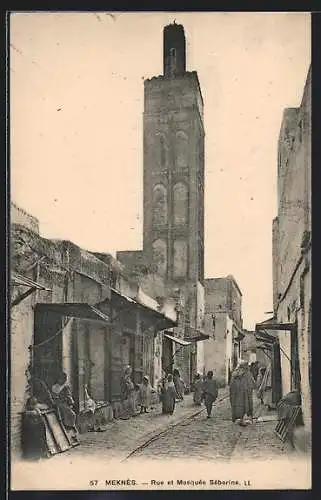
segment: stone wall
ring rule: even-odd
[[[216,373],[228,380],[228,365],[230,364],[232,355],[232,325],[229,329],[226,325],[230,322],[234,323],[240,328],[242,328],[242,294],[233,276],[229,276],[222,278],[210,278],[205,280],[205,333],[210,334],[210,339],[204,342],[205,370],[214,369]],[[215,319],[215,330],[213,327],[213,314]],[[231,330],[229,336],[227,330]]]
[[[241,343],[241,358],[250,362],[255,361],[256,359],[256,344],[255,333],[256,332],[243,330],[244,336],[245,334],[244,338]]]
[[[39,233],[39,223],[38,219],[28,213],[23,209],[17,206],[15,203],[11,202],[10,209],[11,207],[10,214],[10,218],[11,224],[19,224],[37,233]]]
[[[75,245],[69,242],[60,242],[43,239],[30,228],[34,227],[29,224],[22,225],[20,217],[19,224],[13,223],[11,233],[11,246],[12,270],[37,281],[51,290],[49,291],[37,291],[12,308],[11,314],[11,448],[14,456],[19,455],[21,451],[20,433],[21,413],[24,409],[26,400],[28,396],[28,382],[30,365],[32,358],[38,355],[36,350],[29,350],[34,342],[34,312],[33,307],[36,303],[75,302],[87,301],[93,303],[106,297],[106,285],[108,285],[108,267],[88,252],[84,252]],[[75,334],[75,320],[71,320],[63,330],[62,339],[62,366],[68,375],[71,385],[75,385],[75,378],[72,363],[72,340]],[[18,286],[12,290],[13,297],[20,293],[25,292],[27,288]],[[97,324],[91,322],[90,326],[92,338],[96,335]]]
[[[167,102],[168,111],[171,111],[171,109],[188,108],[195,106],[199,109],[201,117],[203,117],[203,101],[200,89],[198,78],[196,71],[188,72],[179,77],[169,78],[161,76],[151,78],[144,81],[145,91],[145,105],[144,110],[147,112],[151,111],[156,108],[160,108],[163,104]]]
[[[311,298],[311,257],[310,253],[311,221],[311,68],[310,68],[305,87],[300,108],[285,109],[279,140],[278,179],[278,231],[273,233],[277,240],[274,247],[278,250],[273,252],[274,282],[275,309],[278,322],[297,322],[298,328],[298,345],[304,420],[306,425],[310,425],[311,415],[311,390],[309,377],[310,369],[310,353],[309,349],[311,333],[309,325]],[[281,353],[282,387],[283,393],[289,392],[291,388],[291,370],[290,363],[286,356],[292,357],[290,332],[279,332],[280,345],[285,354]]]
[[[28,395],[27,371],[31,361],[31,353],[30,348],[33,342],[33,315],[34,295],[28,297],[17,306],[13,308],[11,312],[10,333],[11,366],[10,387],[10,402],[11,424],[10,428],[11,434],[11,452],[13,456],[21,456],[21,412],[23,411]]]
[[[131,349],[127,345],[127,340],[131,341],[134,352],[134,358],[126,361],[134,366],[134,374],[137,380],[145,368],[153,379],[154,365],[154,332],[148,331],[150,324],[144,326],[144,331],[139,327],[135,311],[125,312],[120,304],[112,302],[114,324],[113,328],[99,321],[76,318],[63,318],[58,314],[52,322],[45,312],[43,317],[39,312],[35,317],[33,306],[39,303],[85,303],[93,305],[99,303],[106,314],[110,314],[109,303],[101,304],[111,297],[110,285],[115,284],[120,292],[135,298],[138,290],[137,282],[127,282],[122,265],[106,254],[92,254],[67,241],[54,241],[43,238],[28,227],[12,223],[11,254],[13,271],[35,280],[47,287],[49,291],[37,291],[11,309],[11,428],[12,452],[15,457],[21,453],[20,438],[21,413],[24,409],[28,391],[29,372],[31,361],[37,360],[36,366],[40,373],[47,376],[46,382],[49,386],[53,370],[63,368],[67,375],[73,391],[77,411],[83,411],[85,398],[84,387],[88,385],[89,393],[94,399],[111,403],[111,407],[101,411],[103,420],[110,418],[112,407],[112,414],[117,417],[124,410],[120,397],[120,381],[124,366],[124,360],[127,355],[131,356]],[[51,338],[51,332],[56,351],[47,352],[47,344],[42,345],[41,337]],[[47,370],[43,365],[45,354],[49,354],[51,368]],[[20,287],[14,287],[13,298],[21,292]],[[34,342],[41,345],[29,351]],[[143,342],[145,333],[151,341]],[[86,422],[81,422],[82,428],[86,428]],[[139,324],[144,324],[144,318]]]
[[[159,267],[158,272],[166,278],[182,283],[188,279],[203,281],[202,253],[202,246],[198,239],[199,233],[203,241],[204,220],[200,215],[203,209],[204,199],[202,188],[204,181],[204,163],[203,146],[204,136],[202,120],[197,103],[200,94],[196,73],[186,73],[183,77],[168,79],[162,77],[154,78],[145,82],[144,137],[144,252],[151,262],[161,259],[163,263]],[[170,170],[172,174],[169,182],[168,174]]]
[[[279,142],[278,187],[279,196],[278,211],[278,295],[284,293],[292,274],[301,254],[301,245],[305,232],[311,230],[311,114],[310,92],[311,83],[309,75],[300,108],[285,109]]]
[[[132,269],[136,266],[141,266],[145,264],[146,264],[144,256],[142,250],[131,250],[129,251],[117,251],[116,254],[116,258],[123,264],[131,269]]]
[[[275,315],[279,296],[279,288],[278,290],[279,284],[279,259],[278,261],[279,249],[278,245],[279,243],[279,220],[276,216],[272,224],[272,278],[273,284],[272,282],[273,288],[273,311]]]
[[[212,370],[217,374],[225,378],[226,374],[226,344],[227,322],[227,315],[224,313],[217,313],[216,318],[215,326],[215,330],[208,340],[204,340],[204,349],[205,367],[205,371]],[[209,325],[212,320],[210,315],[207,319]]]

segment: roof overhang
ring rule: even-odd
[[[158,311],[124,294],[118,291],[111,287],[111,304],[115,306],[116,305],[123,308],[131,311],[135,310],[141,312],[145,318],[151,320],[158,330],[164,330],[165,328],[169,328],[177,326],[177,322]]]
[[[21,302],[26,298],[37,290],[52,291],[52,290],[30,279],[19,274],[13,274],[11,277],[11,286],[19,286],[28,287],[28,289],[14,298],[11,303],[11,307],[17,306]]]
[[[12,274],[11,279],[11,285],[14,286],[24,286],[37,289],[40,290],[50,291],[52,290],[48,288],[31,279],[27,277],[25,277],[19,274]]]
[[[185,328],[185,337],[184,337],[186,341],[193,343],[193,342],[197,342],[207,340],[209,339],[209,335],[206,334],[201,331],[188,326],[188,327]]]
[[[110,318],[96,307],[87,303],[37,303],[35,307],[35,312],[52,312],[59,315],[66,317],[70,317],[88,320],[100,321],[105,323],[110,324]]]
[[[296,329],[297,327],[296,323],[276,323],[278,322],[266,324],[265,322],[256,324],[256,331],[264,330],[285,331],[292,331]]]
[[[266,336],[268,330],[276,332],[279,331],[287,331],[291,332],[295,330],[297,327],[296,323],[282,323],[278,322],[276,317],[274,316],[262,322],[256,324],[255,329],[256,334],[258,334],[262,335],[262,331],[263,333],[264,331]]]
[[[163,335],[170,340],[182,346],[192,345],[192,342],[188,341],[185,340],[177,337],[175,337],[166,333]]]

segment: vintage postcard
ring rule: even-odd
[[[10,445],[12,490],[200,490],[311,489],[311,15],[303,12],[32,12],[10,12],[9,27],[11,220],[10,305]]]

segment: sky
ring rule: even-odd
[[[88,250],[114,253],[118,250],[141,249],[143,216],[143,79],[162,74],[162,29],[175,20],[184,25],[187,42],[187,70],[198,72],[204,102],[205,140],[205,277],[219,277],[233,274],[242,291],[244,327],[253,330],[255,323],[268,318],[265,313],[272,310],[272,222],[277,210],[277,142],[284,108],[300,105],[311,56],[310,13],[146,13],[39,13],[12,13],[10,24],[10,82],[11,200],[39,219],[43,237],[67,239]]]

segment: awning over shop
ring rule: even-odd
[[[52,290],[34,281],[27,277],[25,277],[19,274],[12,274],[11,279],[11,285],[14,286],[24,286],[46,291],[50,291]]]
[[[153,308],[147,306],[137,301],[132,298],[127,296],[112,288],[111,289],[111,301],[117,304],[125,309],[135,310],[139,310],[148,318],[153,322],[158,330],[163,330],[166,328],[177,326],[177,322],[166,316]]]
[[[176,343],[181,345],[184,346],[191,345],[192,342],[188,341],[185,340],[177,337],[172,336],[166,333],[165,332],[164,336],[169,339]]]
[[[151,309],[158,311],[158,310],[160,306],[156,300],[146,294],[139,288],[136,297],[137,302]]]
[[[256,332],[263,330],[287,331],[291,331],[296,329],[296,323],[278,323],[276,318],[272,317],[265,321],[260,323],[257,323],[255,329]]]
[[[25,291],[12,300],[11,307],[17,306],[21,302],[30,295],[37,290],[51,291],[51,290],[29,278],[23,276],[19,274],[13,274],[11,277],[11,286],[21,286],[28,287],[28,290]]]
[[[52,312],[58,314],[62,316],[71,317],[90,320],[101,321],[105,322],[110,324],[110,318],[96,307],[87,303],[39,303],[35,305],[35,310],[41,312]]]

